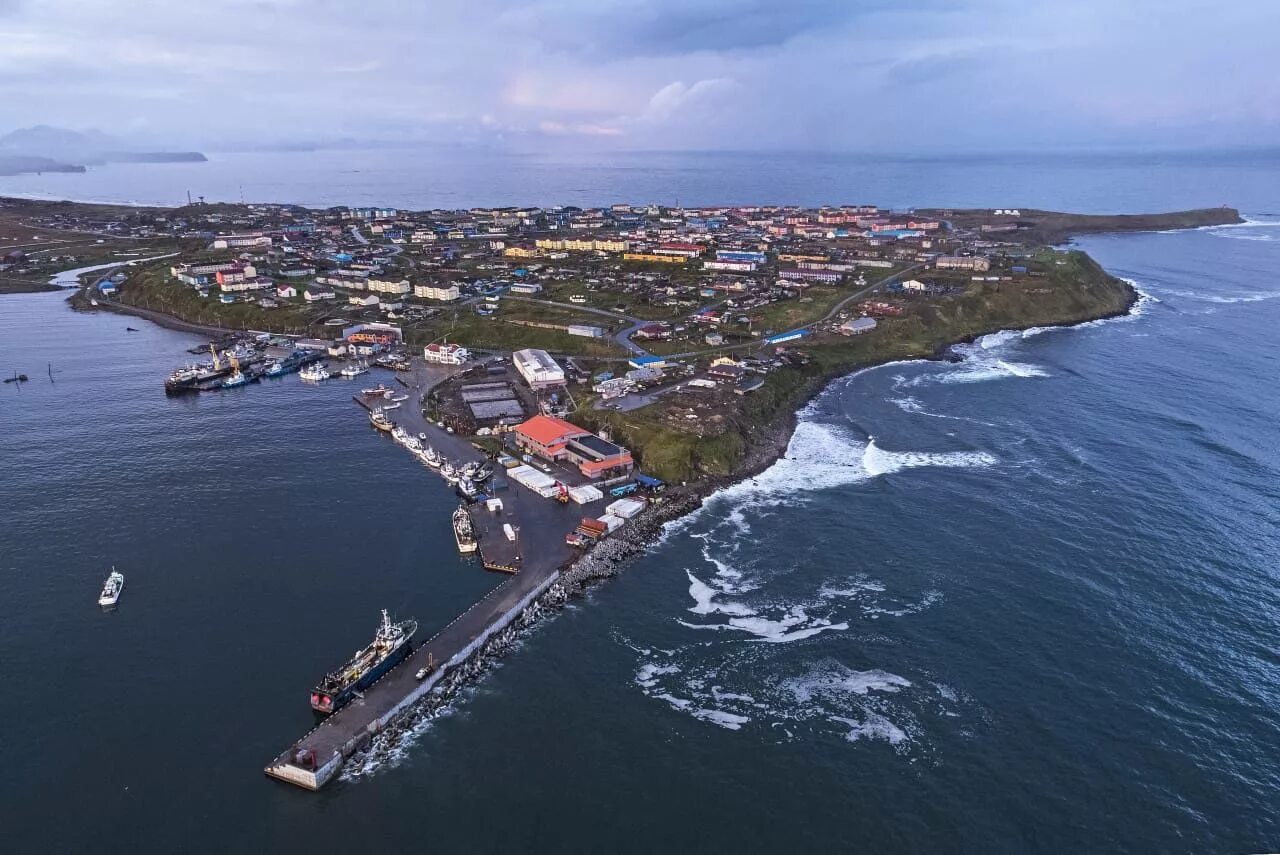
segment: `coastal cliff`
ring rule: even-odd
[[[997,281],[977,283],[963,296],[920,304],[906,317],[884,320],[874,334],[849,338],[832,335],[805,345],[812,360],[806,365],[772,371],[761,388],[742,399],[736,409],[726,412],[711,426],[704,422],[687,430],[644,409],[623,414],[583,408],[574,416],[594,428],[607,427],[616,438],[635,451],[646,468],[673,483],[701,481],[720,486],[761,471],[784,453],[795,423],[795,412],[829,383],[854,371],[895,360],[941,358],[949,347],[1001,330],[1076,324],[1126,314],[1139,296],[1127,282],[1110,275],[1083,251],[1065,253],[1051,274],[1029,286]]]

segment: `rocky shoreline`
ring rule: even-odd
[[[345,764],[340,779],[349,781],[365,777],[401,753],[422,729],[446,712],[465,688],[482,678],[500,660],[515,650],[521,639],[596,584],[619,575],[631,560],[645,553],[659,541],[666,526],[695,512],[716,492],[761,473],[785,454],[801,410],[838,380],[884,363],[852,366],[821,382],[794,409],[753,435],[741,464],[731,476],[704,479],[690,485],[671,489],[655,500],[647,511],[561,569],[561,576],[511,622],[506,629],[496,634],[453,670],[422,700],[374,738]],[[1129,283],[1130,300],[1124,309],[1068,324],[1046,325],[1068,327],[1130,315],[1142,297]],[[990,330],[940,348],[925,360],[944,360],[951,348],[1001,330]]]

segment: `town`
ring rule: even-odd
[[[762,393],[776,404],[843,365],[932,353],[940,345],[996,325],[1018,325],[1018,315],[1063,315],[1064,322],[1092,309],[1070,283],[1107,279],[1086,257],[1040,244],[1041,227],[1058,215],[1016,209],[891,211],[869,204],[809,209],[786,206],[688,208],[621,204],[597,208],[509,208],[413,212],[377,207],[343,207],[319,211],[285,205],[191,205],[175,209],[129,209],[10,201],[0,211],[29,227],[77,237],[173,256],[89,281],[92,305],[157,313],[213,328],[262,331],[318,358],[371,360],[411,354],[433,362],[463,363],[526,352],[536,353],[539,379],[522,384],[523,395],[447,385],[433,391],[428,403],[456,432],[502,434],[535,413],[574,420],[593,430],[608,429],[630,446],[646,470],[670,482],[728,473],[741,454],[742,414],[776,407],[741,400]],[[21,252],[5,257],[12,272],[23,270]]]
[[[461,501],[450,519],[458,551],[507,578],[445,626],[414,645],[415,623],[391,625],[385,613],[378,638],[410,638],[362,683],[327,677],[312,693],[312,707],[328,717],[265,766],[267,775],[311,790],[322,788],[374,735],[412,720],[413,710],[444,702],[529,621],[610,574],[669,520],[688,512],[717,484],[760,470],[784,451],[795,408],[836,375],[891,359],[945,357],[949,346],[988,332],[1106,317],[1128,311],[1135,292],[1080,252],[1047,245],[1065,215],[1014,209],[890,211],[873,206],[686,208],[651,206],[410,212],[379,208],[306,209],[280,205],[193,205],[169,211],[6,201],[0,209],[0,243],[8,273],[30,282],[58,264],[98,262],[56,275],[78,277],[75,308],[137,315],[210,336],[163,383],[167,395],[258,394],[242,386],[286,381],[364,386],[351,394],[375,429],[454,490]]]

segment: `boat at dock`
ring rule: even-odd
[[[420,455],[424,463],[432,468],[439,468],[443,460],[441,455],[432,447],[428,446]]]
[[[382,410],[392,410],[397,409],[402,405],[399,403],[389,403],[382,406]]]
[[[331,376],[325,363],[318,362],[311,365],[306,366],[299,371],[299,377],[303,380],[316,382],[326,380]]]
[[[362,361],[357,361],[342,368],[339,373],[342,377],[353,378],[359,376],[369,371],[369,367],[367,363]]]
[[[317,356],[304,350],[295,350],[287,356],[268,363],[264,372],[266,377],[277,377],[300,370]]]
[[[370,412],[369,417],[372,425],[379,430],[387,432],[391,432],[395,426],[393,422],[386,416],[382,409],[375,409]]]
[[[474,553],[478,548],[478,541],[471,516],[466,508],[460,506],[454,513],[452,517],[452,526],[459,552],[465,554]]]
[[[98,600],[100,606],[106,607],[115,605],[119,598],[124,584],[124,576],[113,567],[111,572],[105,581]]]
[[[362,389],[361,391],[361,395],[372,397],[385,397],[394,391],[383,384],[379,384],[377,387]]]
[[[411,619],[395,623],[391,621],[387,611],[383,610],[381,623],[371,644],[355,653],[351,660],[338,670],[327,674],[311,693],[311,706],[315,711],[325,714],[336,712],[373,684],[407,656],[412,648],[412,638],[418,627],[417,621]]]

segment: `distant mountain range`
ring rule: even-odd
[[[0,176],[40,172],[84,172],[86,167],[116,162],[141,163],[203,162],[208,159],[201,152],[181,151],[148,151],[127,144],[97,130],[79,131],[42,125],[13,131],[0,137]]]

